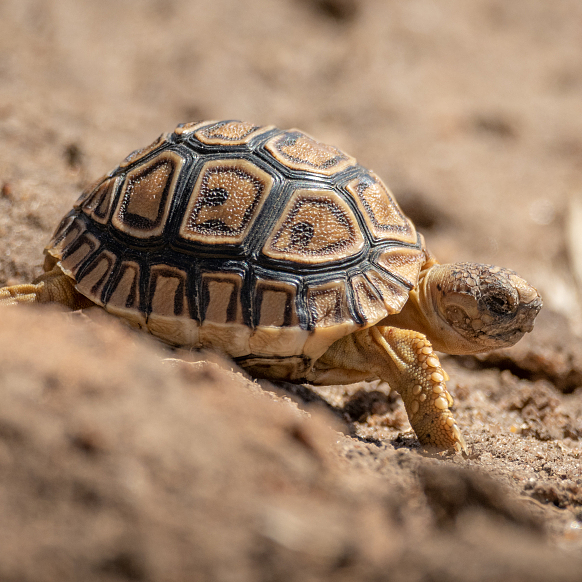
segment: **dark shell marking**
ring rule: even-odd
[[[381,180],[338,149],[316,141],[296,130],[288,131],[236,121],[186,123],[130,156],[116,169],[82,194],[71,212],[63,220],[46,250],[75,281],[79,291],[111,312],[169,342],[180,345],[213,347],[236,357],[295,357],[304,364],[319,356],[335,340],[358,328],[369,326],[402,308],[425,260],[422,241]]]

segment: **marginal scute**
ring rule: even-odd
[[[195,131],[194,136],[201,142],[208,145],[240,145],[248,143],[250,140],[272,129],[273,125],[267,126],[260,126],[247,122],[243,122],[236,120],[230,121],[222,121]]]
[[[230,323],[243,323],[242,317],[241,296],[241,292],[243,281],[242,275],[238,273],[203,273],[201,279],[201,320],[206,323],[206,321],[223,324]]]
[[[141,267],[136,261],[124,260],[120,264],[115,279],[110,286],[109,296],[104,308],[110,313],[124,319],[132,326],[141,329],[146,329],[146,324],[145,315],[140,310],[140,279]]]
[[[156,265],[151,267],[150,272],[148,299],[148,308],[149,318],[155,315],[167,316],[171,317],[176,316],[189,315],[188,305],[186,297],[187,273],[180,269],[166,265]]]
[[[405,286],[378,269],[370,268],[365,272],[365,276],[368,280],[378,292],[383,301],[389,315],[399,313],[408,299],[408,290]]]
[[[218,123],[216,120],[208,121],[210,120],[204,120],[202,121],[196,121],[184,123],[179,124],[174,131],[174,135],[181,136],[191,134],[195,132],[199,128]]]
[[[387,309],[379,293],[371,283],[362,275],[358,275],[350,279],[350,284],[353,294],[353,298],[357,312],[367,325],[372,325],[384,318],[389,314]]]
[[[393,240],[413,244],[417,243],[417,235],[413,224],[403,213],[391,193],[378,176],[371,172],[362,171],[358,176],[347,184],[346,188],[354,197],[361,209],[368,228],[376,239],[383,240]]]
[[[302,354],[304,345],[309,335],[308,331],[300,327],[297,315],[296,305],[297,285],[290,282],[258,277],[256,281],[253,295],[256,324],[249,339],[249,345],[251,353],[257,356],[287,357]]]
[[[410,288],[416,286],[421,268],[425,261],[425,255],[422,249],[398,247],[390,247],[379,254],[376,259],[377,264],[390,274],[402,281]]]
[[[127,174],[112,220],[113,226],[124,233],[139,238],[149,238],[161,235],[166,224],[170,204],[184,160],[178,153],[171,151],[164,151],[151,160],[135,168]]]
[[[124,168],[142,159],[165,143],[168,139],[168,133],[163,133],[155,140],[148,146],[144,148],[138,149],[134,151],[125,158],[120,165],[120,168]]]
[[[190,315],[187,296],[188,295],[187,284],[188,277],[186,272],[178,268],[165,265],[156,265],[151,267],[150,272],[148,298],[148,314],[146,324],[149,331],[157,337],[171,344],[183,346],[196,346],[199,340],[199,333],[198,324]]]
[[[344,259],[354,255],[361,251],[365,242],[354,214],[345,201],[336,193],[328,190],[302,189],[294,192],[281,216],[264,245],[262,253],[270,258],[311,264],[317,264]]]
[[[49,254],[57,259],[61,258],[64,250],[86,229],[85,221],[76,217],[74,213],[69,213],[64,217],[52,236],[51,240],[45,248],[45,253]]]
[[[242,321],[241,292],[243,281],[242,273],[203,273],[201,279],[201,314],[202,324],[199,330],[199,340],[202,346],[237,357],[244,356],[250,354],[249,340],[252,330]]]
[[[271,138],[265,145],[265,149],[280,163],[293,170],[313,172],[328,176],[333,175],[356,163],[354,159],[335,147],[319,142],[307,135],[297,130],[291,130]]]
[[[96,187],[82,203],[80,207],[83,212],[97,222],[101,224],[106,224],[108,220],[114,195],[120,182],[120,177],[115,178],[110,178],[104,181]]]
[[[345,291],[345,281],[342,280],[332,281],[332,282],[310,287],[307,292],[307,304],[313,328],[334,326],[351,319],[347,305],[347,299]]]
[[[95,236],[88,232],[83,232],[80,236],[76,237],[72,243],[65,248],[60,262],[60,266],[64,273],[75,279],[78,271],[97,250],[100,246],[100,242]]]
[[[80,207],[95,191],[103,182],[107,180],[108,175],[104,175],[86,187],[78,198],[73,205],[73,208],[76,209]]]
[[[304,347],[304,353],[315,360],[322,355],[333,342],[347,335],[356,329],[358,325],[353,319],[348,308],[346,292],[346,282],[343,278],[319,285],[313,285],[308,288],[306,297],[307,307],[313,329]]]
[[[187,240],[211,244],[236,244],[242,242],[259,212],[273,185],[274,179],[267,173],[247,160],[241,159],[223,159],[206,162],[200,171],[188,203],[179,231],[180,236]]]
[[[87,266],[83,271],[81,277],[77,277],[76,288],[84,295],[102,307],[104,303],[102,295],[104,287],[112,273],[116,260],[115,254],[107,250],[102,250]]]
[[[298,324],[295,302],[297,291],[296,285],[284,281],[268,280],[259,278],[256,282],[254,293],[255,303],[255,307],[257,314],[257,324],[260,326],[269,326],[284,327]]]

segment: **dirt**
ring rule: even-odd
[[[133,151],[184,120],[235,118],[301,129],[352,154],[384,178],[441,261],[470,260],[512,267],[541,291],[545,302],[534,331],[513,348],[477,357],[443,357],[458,420],[469,446],[469,455],[431,455],[419,448],[400,401],[378,384],[317,388],[256,382],[216,355],[176,352],[94,313],[91,317],[49,309],[5,310],[0,332],[0,580],[10,582],[119,580],[174,581],[393,580],[397,581],[580,580],[582,561],[582,314],[580,307],[582,172],[582,6],[578,1],[414,0],[261,0],[208,2],[181,0],[3,0],[0,4],[0,284],[26,282],[41,271],[43,245],[81,190]]]

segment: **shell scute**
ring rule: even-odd
[[[314,285],[310,286],[307,292],[307,303],[312,322],[313,328],[336,326],[344,322],[352,320],[348,307],[344,280],[336,280],[331,282],[318,285]]]
[[[155,265],[150,268],[149,277],[148,306],[148,318],[157,315],[169,317],[179,317],[188,314],[188,304],[186,292],[187,282],[187,273],[181,269],[167,265]]]
[[[151,267],[149,272],[148,311],[146,322],[147,329],[154,335],[163,339],[169,343],[176,345],[196,345],[199,340],[199,324],[191,315],[189,307],[188,276],[187,272],[179,268],[164,264],[159,264]]]
[[[417,240],[417,235],[413,224],[403,213],[390,191],[378,177],[371,172],[363,171],[354,179],[349,182],[346,187],[360,206],[368,228],[372,235],[379,240],[388,240],[397,241],[407,244],[415,244]]]
[[[100,305],[104,306],[103,294],[104,288],[114,269],[116,258],[112,252],[104,249],[83,269],[82,274],[77,274],[77,289],[86,296],[92,297],[95,302]]]
[[[161,235],[167,223],[170,203],[174,194],[182,166],[186,160],[176,152],[167,150],[162,152],[150,160],[134,168],[126,175],[115,211],[112,218],[112,225],[120,231],[126,234],[139,239],[151,238]]]
[[[293,193],[285,209],[264,245],[262,252],[268,257],[281,260],[311,264],[320,264],[332,261],[338,261],[354,255],[362,250],[365,243],[356,218],[350,207],[337,193],[328,190],[300,189]]]
[[[108,178],[98,185],[82,202],[79,206],[85,214],[100,224],[106,224],[108,221],[113,201],[118,187],[121,181],[120,177]]]
[[[151,153],[162,146],[169,141],[169,134],[163,133],[155,140],[148,146],[134,151],[127,156],[121,163],[119,167],[124,168],[131,165],[144,158]]]
[[[203,273],[201,279],[201,319],[205,322],[211,322],[224,324],[233,323],[244,323],[242,314],[241,297],[241,291],[244,281],[244,277],[242,273],[235,272],[229,273]]]
[[[239,272],[219,272],[217,273],[203,273],[201,279],[200,307],[202,323],[199,330],[199,340],[203,347],[207,347],[238,357],[250,354],[250,338],[252,330],[244,321],[241,299],[241,293],[244,282],[244,274]]]
[[[273,186],[274,180],[272,176],[254,164],[244,159],[233,158],[213,160],[205,163],[201,169],[189,199],[179,230],[179,236],[186,240],[210,244],[237,244],[243,241]]]
[[[356,160],[333,146],[324,144],[297,130],[290,130],[272,138],[265,144],[265,148],[270,155],[283,165],[293,170],[318,173],[327,176],[331,176],[338,173],[355,164]]]
[[[93,234],[84,230],[80,235],[74,238],[68,246],[64,249],[60,263],[62,270],[76,280],[79,278],[78,274],[81,269],[95,253],[101,245],[100,240]]]
[[[389,315],[400,312],[402,308],[408,299],[408,288],[402,283],[398,281],[388,274],[381,270],[374,268],[370,268],[364,273],[367,279],[378,292]]]
[[[299,324],[296,311],[297,285],[291,282],[274,279],[257,278],[255,282],[254,297],[254,309],[256,313],[255,324],[259,326],[284,327],[294,326]]]
[[[141,266],[137,261],[125,260],[121,262],[119,269],[112,283],[107,301],[107,305],[108,309],[123,310],[133,310],[138,311],[140,304],[140,280]]]
[[[413,288],[417,283],[420,271],[422,266],[426,260],[426,255],[422,249],[414,248],[390,247],[377,254],[375,261],[384,271],[392,276],[397,278],[410,288]]]
[[[196,121],[184,123],[179,124],[175,129],[174,132],[175,135],[180,137],[189,135],[194,133],[200,128],[215,124],[220,122],[214,120],[205,120],[201,121]]]
[[[102,183],[106,181],[109,175],[105,175],[93,182],[83,190],[78,199],[74,202],[73,207],[75,209],[79,208],[90,196],[92,196]]]
[[[253,139],[262,134],[273,129],[274,126],[262,126],[236,120],[230,121],[222,121],[200,129],[196,129],[193,133],[196,139],[206,145],[217,145],[230,146],[247,144]]]
[[[382,319],[388,315],[388,310],[384,304],[380,293],[364,275],[358,275],[351,278],[350,283],[352,291],[355,308],[362,321],[366,323],[371,322],[376,322]]]
[[[315,359],[324,353],[330,345],[338,339],[347,335],[359,327],[358,323],[353,319],[348,306],[348,299],[346,291],[346,281],[342,279],[338,279],[325,283],[308,286],[306,297],[306,303],[310,317],[311,333],[304,346],[304,353],[309,355]]]

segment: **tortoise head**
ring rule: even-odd
[[[512,271],[495,266],[472,263],[456,263],[445,265],[436,265],[426,271],[420,283],[421,307],[430,329],[428,335],[436,349],[455,354],[466,354],[482,352],[513,345],[527,332],[532,331],[535,318],[542,307],[542,300],[537,290]]]

